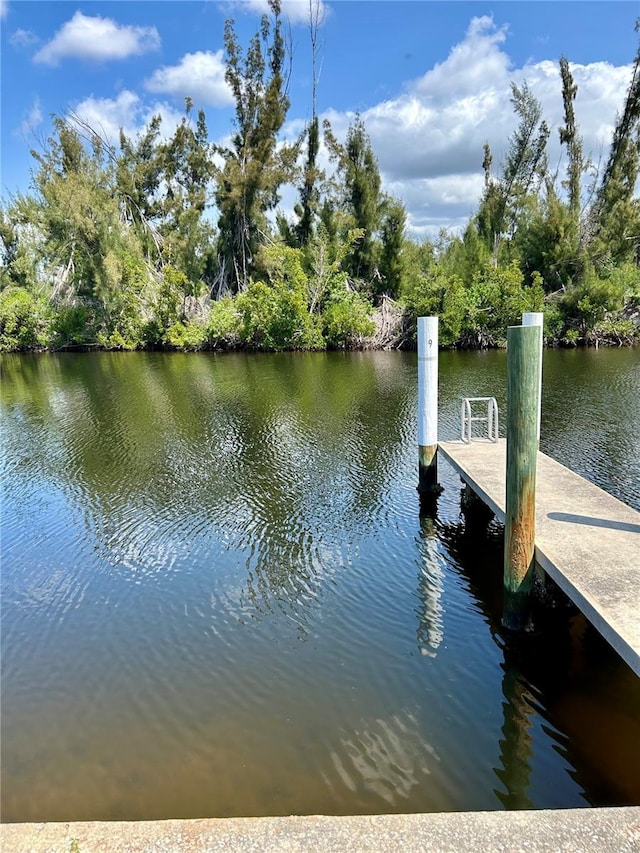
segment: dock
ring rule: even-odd
[[[0,824],[0,848],[7,853],[74,853],[217,853],[380,853],[505,853],[637,853],[640,840],[640,807],[547,810],[343,816],[303,816],[146,821]]]
[[[538,452],[536,478],[535,560],[582,612],[636,674],[640,675],[640,513],[607,493],[543,453]],[[438,441],[439,456],[449,462],[463,480],[483,501],[502,523],[505,519],[506,485],[506,440],[493,441],[478,439],[467,443],[460,441]]]

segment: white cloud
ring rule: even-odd
[[[8,0],[0,0],[0,19],[3,19],[7,17],[9,8]]]
[[[385,188],[390,194],[403,199],[410,216],[410,224],[412,231],[431,233],[433,237],[442,228],[456,230],[464,226],[475,210],[484,185],[484,177],[480,172],[476,174],[454,174],[414,180],[407,182],[385,182]]]
[[[29,47],[37,43],[40,39],[32,31],[23,29],[18,29],[9,37],[9,41],[12,46],[20,48]]]
[[[561,178],[564,167],[557,129],[564,122],[560,75],[557,62],[548,60],[514,67],[507,52],[508,30],[494,26],[491,18],[483,17],[472,20],[462,41],[452,48],[447,58],[416,80],[409,82],[397,97],[382,102],[361,113],[379,164],[385,190],[399,196],[407,206],[410,228],[416,234],[436,235],[441,227],[461,227],[476,209],[483,186],[482,177],[483,144],[488,141],[492,149],[494,173],[498,173],[505,154],[507,139],[518,123],[510,104],[511,80],[521,87],[525,80],[541,103],[544,117],[550,126],[549,155],[552,169],[559,164]],[[631,75],[631,66],[615,67],[605,62],[570,66],[579,89],[574,108],[587,155],[597,160],[608,149],[617,111],[621,110]],[[354,114],[333,112],[326,113],[338,138],[343,138]]]
[[[36,97],[31,108],[23,114],[23,119],[15,133],[25,137],[33,133],[42,122],[43,118],[39,99]]]
[[[182,97],[190,97],[196,102],[222,106],[233,103],[233,97],[230,89],[225,80],[225,64],[222,49],[214,53],[209,51],[202,51],[186,54],[176,66],[165,66],[156,70],[150,79],[145,82],[145,88],[152,92],[169,94]]]
[[[124,25],[120,25],[108,18],[86,16],[78,11],[74,15],[34,57],[34,61],[54,66],[66,58],[100,61],[123,59],[157,49],[160,45],[160,37],[156,28]]]
[[[282,0],[281,5],[281,12],[282,16],[288,18],[291,24],[307,24],[309,20],[309,0]],[[232,0],[232,2],[223,3],[223,8],[233,8],[238,7],[244,11],[248,11],[257,13],[270,15],[270,10],[268,0]],[[319,0],[319,11],[318,20],[322,21],[323,17],[326,18],[330,8],[323,0]]]
[[[474,95],[482,85],[483,80],[491,83],[504,80],[509,73],[510,61],[508,56],[499,48],[507,39],[507,27],[495,27],[491,17],[484,16],[480,18],[472,18],[463,41],[453,47],[445,61],[438,64],[421,78],[413,83],[412,88],[427,103],[443,104],[451,97],[456,98]]]
[[[74,107],[73,113],[84,121],[105,139],[113,144],[117,144],[121,127],[127,135],[134,135],[140,122],[139,115],[141,108],[141,102],[139,96],[130,90],[123,89],[115,99],[88,97]]]
[[[121,128],[128,137],[133,138],[142,131],[155,115],[160,115],[162,119],[160,130],[161,137],[166,138],[170,136],[182,119],[183,113],[162,102],[156,102],[152,104],[144,104],[136,93],[125,89],[114,99],[89,97],[75,106],[72,113],[85,122],[111,144],[118,145]]]

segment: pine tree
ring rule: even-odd
[[[345,145],[340,144],[335,137],[328,122],[324,122],[325,139],[332,158],[337,164],[338,174],[342,181],[338,189],[340,203],[349,216],[350,221],[349,228],[362,229],[362,237],[354,245],[344,262],[351,280],[363,282],[369,287],[379,274],[377,261],[378,247],[376,236],[381,220],[381,180],[377,161],[373,153],[370,140],[361,117],[357,116],[348,130]],[[322,217],[324,222],[329,208],[325,204]],[[325,223],[329,232],[331,228]]]
[[[161,250],[158,227],[161,221],[162,211],[159,196],[162,167],[159,142],[161,117],[156,114],[135,140],[129,138],[120,130],[120,152],[117,159],[116,178],[119,196],[122,200],[123,212],[128,221],[135,227],[148,259],[156,266],[161,263]]]
[[[381,247],[379,267],[380,277],[376,291],[396,298],[402,289],[404,274],[404,264],[403,251],[405,236],[406,212],[401,202],[392,198],[388,198],[384,201],[380,232],[381,240]]]
[[[576,228],[576,239],[580,215],[581,187],[581,180],[584,169],[584,164],[582,150],[582,141],[577,131],[573,101],[574,101],[578,90],[571,73],[567,59],[563,55],[559,61],[562,84],[562,89],[564,109],[564,126],[559,129],[560,143],[566,145],[569,160],[568,164],[566,185],[568,192],[569,209]]]
[[[264,15],[259,30],[251,40],[244,57],[231,20],[227,20],[225,27],[226,70],[225,77],[235,98],[235,131],[229,148],[217,147],[217,153],[224,159],[224,165],[217,171],[215,199],[219,214],[218,226],[219,292],[226,290],[236,292],[244,290],[254,269],[256,255],[262,234],[267,230],[266,213],[277,204],[279,187],[291,174],[297,150],[290,146],[278,146],[278,134],[285,120],[289,104],[285,76],[286,49],[282,29],[279,0],[269,0],[273,23]]]
[[[210,285],[214,274],[215,258],[213,227],[204,217],[211,190],[211,183],[214,173],[211,145],[208,141],[208,133],[205,114],[200,109],[194,128],[190,118],[192,106],[191,100],[187,98],[185,115],[170,139],[160,147],[159,155],[162,166],[162,184],[165,192],[162,201],[162,227],[164,261],[173,265],[187,277],[189,293],[197,295],[201,281],[206,279]]]
[[[84,311],[91,320],[84,329],[78,329],[84,341],[96,339],[115,346],[136,346],[140,341],[140,303],[142,291],[149,279],[137,233],[127,218],[125,200],[118,190],[116,152],[94,131],[85,124],[74,119],[54,118],[54,132],[42,153],[32,152],[39,165],[33,180],[33,196],[21,199],[17,207],[17,215],[32,232],[39,235],[39,244],[41,285],[47,292],[50,303],[56,310],[71,309]]]
[[[323,175],[316,165],[320,146],[320,130],[317,112],[318,60],[319,50],[319,32],[324,23],[324,7],[320,0],[309,0],[309,15],[308,19],[312,64],[312,119],[306,131],[307,153],[302,176],[302,184],[300,188],[300,199],[295,209],[298,220],[294,230],[297,246],[306,247],[312,239],[317,218],[320,196],[318,185]]]
[[[307,246],[312,238],[316,219],[320,195],[318,188],[318,181],[321,177],[321,172],[316,166],[320,140],[318,116],[314,115],[310,124],[306,131],[307,143],[307,155],[304,167],[300,192],[300,200],[295,208],[295,212],[298,217],[298,221],[294,229],[296,245],[303,247]]]
[[[589,254],[597,268],[614,262],[619,263],[640,255],[640,204],[634,194],[640,168],[640,46],[635,57],[631,80],[622,114],[618,117],[608,158],[589,218],[587,238],[589,245]],[[640,30],[640,18],[636,23],[636,31]]]
[[[525,81],[521,88],[512,82],[511,102],[520,122],[510,138],[500,180],[491,180],[489,174],[491,159],[488,144],[484,149],[485,189],[478,214],[478,227],[493,254],[492,263],[497,266],[500,247],[503,237],[514,233],[519,215],[534,184],[536,177],[546,172],[546,147],[550,131],[548,125],[542,118],[542,108]]]
[[[380,223],[380,195],[381,181],[377,161],[373,153],[362,119],[358,116],[348,131],[345,147],[344,168],[345,191],[349,206],[353,214],[356,228],[362,228],[364,232],[362,239],[356,244],[352,252],[350,261],[352,277],[370,283],[377,273],[375,235]]]

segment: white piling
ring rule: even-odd
[[[539,326],[543,329],[544,323],[544,316],[543,312],[524,312],[522,316],[522,326]],[[540,441],[541,423],[541,410],[542,388],[542,353],[543,349],[541,346],[540,350],[539,373],[538,405],[537,420],[537,434],[538,442]]]
[[[438,395],[438,317],[419,317],[418,321],[418,433],[419,455],[419,481],[418,490],[422,493],[432,493],[437,490]]]

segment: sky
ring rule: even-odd
[[[401,199],[407,208],[410,233],[417,238],[434,238],[442,228],[458,231],[476,210],[483,185],[483,144],[492,146],[494,170],[499,173],[508,138],[517,125],[510,103],[510,83],[527,83],[540,102],[551,129],[550,163],[562,179],[566,165],[557,139],[563,116],[558,59],[565,54],[578,87],[575,109],[585,151],[596,165],[606,158],[617,113],[622,110],[639,39],[633,28],[640,9],[637,0],[526,2],[488,0],[428,2],[424,0],[327,0],[323,7],[324,22],[320,32],[318,110],[342,139],[357,113],[363,118],[379,165],[385,191]],[[28,188],[33,161],[29,149],[40,148],[51,132],[51,116],[75,112],[116,143],[121,126],[129,136],[138,133],[155,113],[163,116],[163,132],[169,136],[183,115],[185,96],[205,110],[211,139],[222,142],[233,129],[233,101],[224,79],[223,31],[225,19],[232,18],[243,47],[256,31],[267,0],[82,0],[0,0],[1,169],[0,190],[3,201]],[[291,105],[283,135],[293,140],[311,115],[312,72],[307,0],[283,0],[283,10],[293,54],[289,90]],[[295,201],[293,191],[284,191],[281,206],[286,213]]]

